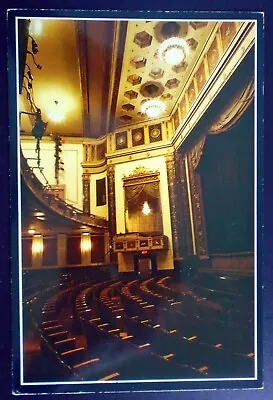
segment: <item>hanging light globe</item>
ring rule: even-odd
[[[151,99],[152,100],[148,100],[144,103],[143,104],[141,108],[141,112],[146,114],[147,116],[151,118],[155,118],[159,116],[165,109],[164,103],[163,102],[159,100]]]
[[[168,63],[166,64],[174,65],[178,65],[182,63],[186,58],[188,54],[189,50],[189,48],[185,40],[182,39],[177,37],[171,37],[167,39],[160,45],[158,52],[158,55],[161,60],[162,61]]]
[[[145,201],[142,208],[142,213],[146,215],[147,216],[151,211],[150,207],[147,201]]]

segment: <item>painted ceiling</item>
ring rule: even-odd
[[[141,112],[141,104],[148,98],[153,97],[163,101],[165,110],[160,118],[169,118],[173,111],[194,68],[204,51],[204,47],[215,30],[216,22],[190,21],[176,21],[180,28],[179,35],[188,42],[189,50],[186,61],[176,68],[161,61],[158,56],[158,49],[162,40],[162,21],[129,20],[131,21],[66,20],[42,19],[30,21],[30,35],[28,47],[30,51],[33,39],[37,42],[39,51],[33,60],[32,54],[27,54],[25,76],[29,68],[33,77],[32,86],[32,97],[37,107],[41,109],[43,120],[48,123],[47,132],[53,132],[61,135],[95,137],[100,137],[116,129],[147,123],[147,116]],[[28,79],[25,77],[19,103],[20,111],[30,111],[27,96]],[[31,132],[31,117],[21,114],[21,131]],[[61,121],[55,123],[51,117],[57,111],[62,113],[65,118]],[[39,32],[34,26],[39,22]],[[35,67],[35,62],[43,68]]]

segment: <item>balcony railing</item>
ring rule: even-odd
[[[24,181],[27,186],[34,195],[40,202],[53,211],[61,216],[73,221],[77,222],[83,225],[99,228],[107,229],[108,225],[108,221],[104,218],[91,214],[85,214],[79,209],[67,203],[63,200],[50,192],[51,187],[45,178],[46,183],[43,185],[36,176],[32,169],[29,165],[21,150],[21,174]]]

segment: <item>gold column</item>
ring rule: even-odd
[[[113,261],[116,257],[112,250],[113,248],[113,235],[115,235],[116,231],[116,212],[115,191],[115,166],[113,165],[107,165],[107,177],[108,199],[108,220],[109,226],[108,224],[109,234],[109,248],[110,260]]]
[[[168,183],[169,191],[170,208],[171,220],[172,229],[173,245],[173,250],[174,258],[179,258],[180,256],[179,246],[178,227],[177,203],[176,188],[176,179],[175,160],[174,153],[165,156],[166,167]]]
[[[189,181],[191,197],[192,208],[194,225],[194,233],[196,250],[196,254],[201,258],[206,258],[208,255],[207,240],[205,223],[202,193],[201,179],[196,169],[199,163],[202,153],[205,138],[202,138],[195,148],[190,152],[188,158],[187,156],[188,163]]]
[[[83,213],[88,215],[91,212],[90,207],[90,173],[83,173],[82,177],[83,195]]]
[[[179,239],[181,252],[181,256],[184,258],[194,254],[195,245],[194,240],[194,233],[192,227],[192,221],[191,202],[189,197],[189,193],[187,169],[187,163],[186,156],[183,156],[177,152],[176,156],[177,184],[177,196],[179,203],[177,204],[178,210],[178,221]]]

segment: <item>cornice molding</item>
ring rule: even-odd
[[[180,147],[203,116],[235,71],[253,46],[255,37],[255,26],[252,22],[244,23],[244,26],[238,32],[237,40],[233,42],[222,58],[210,77],[183,121],[180,124],[176,130],[170,142],[176,149]]]

